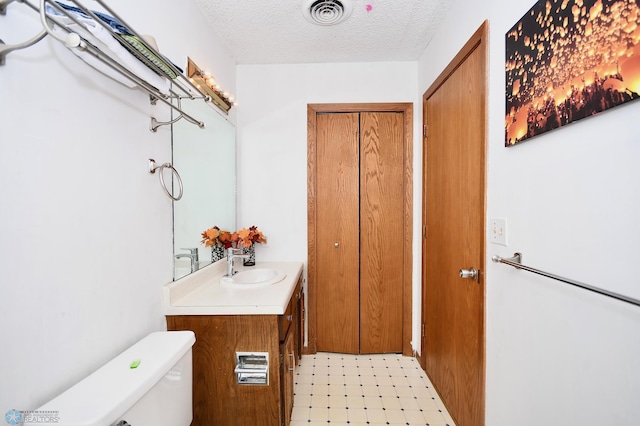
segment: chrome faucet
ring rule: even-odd
[[[198,270],[199,268],[199,264],[198,249],[196,248],[184,248],[181,250],[188,250],[191,252],[189,253],[180,253],[175,255],[176,260],[177,259],[181,258],[186,257],[190,258],[190,263],[191,271],[192,273]]]
[[[242,249],[228,248],[227,251],[227,272],[226,277],[232,278],[235,273],[234,268],[234,259],[239,258],[245,259],[249,257],[248,255],[242,254]]]

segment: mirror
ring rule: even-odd
[[[214,225],[234,232],[236,223],[236,161],[235,126],[219,113],[211,104],[198,100],[182,102],[182,109],[194,118],[204,122],[207,126],[203,129],[182,119],[172,125],[173,164],[180,174],[183,183],[184,191],[182,199],[173,202],[174,218],[174,281],[192,272],[190,257],[176,257],[180,255],[189,254],[189,249],[198,249],[199,269],[211,263],[211,249],[201,244],[201,233]]]

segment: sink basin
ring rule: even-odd
[[[252,269],[239,272],[231,278],[223,276],[220,281],[223,286],[241,288],[250,288],[267,286],[272,285],[281,281],[286,277],[286,274],[274,269],[262,268]]]

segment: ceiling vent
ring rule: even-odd
[[[335,25],[347,19],[350,15],[352,11],[352,5],[350,0],[306,0],[303,5],[303,13],[306,19],[315,24],[324,26]]]

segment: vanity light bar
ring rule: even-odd
[[[187,71],[187,75],[190,81],[204,94],[210,97],[212,102],[226,113],[234,106],[238,105],[233,96],[227,92],[222,90],[213,76],[208,70],[204,70],[197,66],[193,60],[188,57]]]

